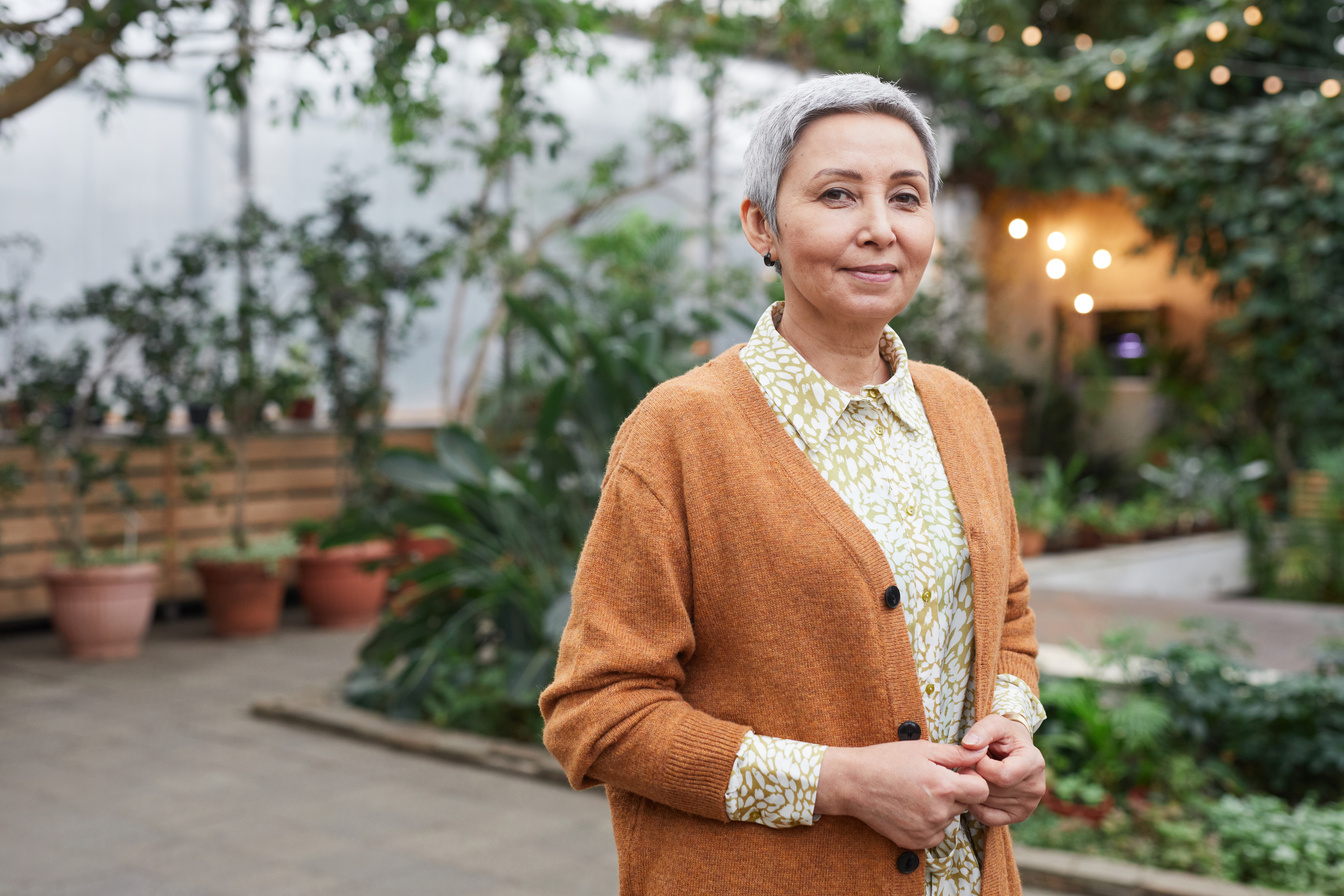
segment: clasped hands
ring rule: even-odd
[[[916,740],[852,748],[828,747],[823,755],[815,810],[822,815],[849,815],[859,819],[892,842],[912,850],[938,846],[950,821],[967,812],[989,827],[1021,822],[1033,812],[1045,791],[1045,763],[1026,726],[993,713],[973,724],[959,745]]]

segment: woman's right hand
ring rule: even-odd
[[[970,750],[961,746],[919,740],[878,744],[859,748],[828,747],[822,757],[815,809],[821,815],[847,815],[857,818],[894,843],[909,849],[927,849],[939,844],[949,823],[973,806],[983,803],[989,796],[989,786],[975,771],[976,764],[985,756],[985,749]]]

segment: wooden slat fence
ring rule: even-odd
[[[128,462],[128,482],[140,496],[138,537],[141,548],[158,554],[161,567],[159,601],[199,597],[199,583],[188,562],[192,552],[198,548],[226,542],[232,517],[232,464],[209,445],[191,436],[175,436],[160,446],[133,449]],[[346,474],[336,437],[327,429],[306,428],[253,436],[247,452],[249,466],[247,520],[251,532],[261,537],[282,532],[299,519],[331,517],[338,509],[337,478]],[[46,512],[48,495],[29,449],[12,444],[0,444],[0,466],[13,462],[27,475],[28,483],[14,499],[0,505],[0,620],[42,617],[50,612],[41,573],[52,565],[58,548],[57,533]],[[121,545],[126,524],[110,484],[102,484],[89,495],[84,528],[91,542],[100,547]],[[424,428],[388,430],[388,446],[430,448],[434,430]],[[110,436],[97,444],[96,451],[110,458],[125,447]],[[187,493],[203,485],[209,494],[204,500],[190,500]]]

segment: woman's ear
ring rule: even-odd
[[[747,240],[758,255],[764,255],[768,253],[778,254],[774,236],[768,224],[762,211],[749,199],[743,199],[740,208],[740,217],[743,230]]]

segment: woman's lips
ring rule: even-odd
[[[863,281],[873,283],[887,283],[893,280],[896,274],[894,267],[888,266],[864,266],[845,269],[848,273]]]

